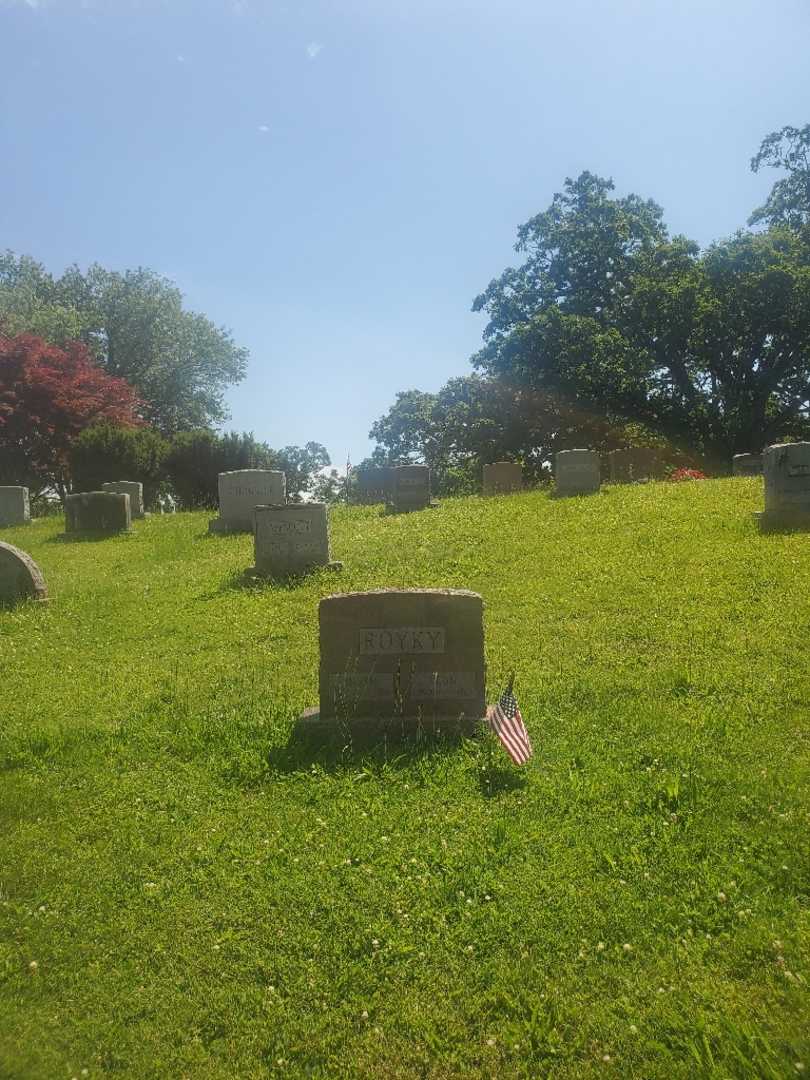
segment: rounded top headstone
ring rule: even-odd
[[[38,566],[28,554],[8,543],[0,542],[0,604],[15,603],[23,599],[43,600],[47,598],[47,588],[42,574]]]

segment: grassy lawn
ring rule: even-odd
[[[206,535],[207,514],[184,514],[136,523],[134,535],[95,542],[63,542],[61,518],[0,533],[32,554],[46,575],[53,602],[0,613],[0,1077],[202,1077],[774,1077],[810,1076],[810,535],[757,535],[750,513],[762,505],[761,481],[741,479],[606,489],[595,497],[554,501],[539,492],[497,499],[448,499],[435,511],[383,518],[378,508],[339,508],[332,515],[333,556],[346,564],[340,576],[322,571],[294,587],[244,588],[238,575],[253,562],[251,537]],[[328,593],[388,586],[453,586],[483,594],[491,701],[514,663],[518,698],[536,748],[535,759],[519,773],[488,737],[463,744],[311,749],[289,741],[294,717],[317,700],[317,600]]]

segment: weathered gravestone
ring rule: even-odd
[[[779,444],[768,447],[763,454],[763,465],[765,500],[765,512],[757,515],[761,531],[785,528],[799,528],[810,529],[810,441],[791,444]]]
[[[0,604],[6,605],[13,604],[26,599],[41,601],[47,599],[47,589],[40,569],[27,553],[7,543],[0,542]]]
[[[102,484],[102,490],[115,493],[125,493],[129,495],[130,501],[130,510],[132,519],[143,519],[146,515],[144,510],[143,493],[143,485],[139,482],[120,481],[116,482],[106,482]]]
[[[419,510],[431,506],[431,482],[429,466],[421,465],[394,466],[391,470],[391,479],[386,498],[389,508],[397,512]]]
[[[761,476],[763,473],[763,454],[745,453],[733,455],[732,464],[732,475],[749,477],[754,476]]]
[[[483,465],[483,483],[482,488],[484,496],[491,496],[521,491],[523,486],[523,473],[522,466],[518,463],[502,461]]]
[[[255,549],[255,571],[269,576],[283,576],[301,573],[318,566],[326,566],[338,570],[343,564],[330,561],[327,507],[322,503],[303,503],[280,506],[256,506],[255,511],[254,545]]]
[[[67,496],[65,502],[65,525],[66,533],[100,533],[111,534],[128,531],[131,527],[131,516],[129,496],[125,493],[100,491],[75,494]]]
[[[0,527],[26,524],[30,522],[29,492],[27,487],[15,486],[0,486]]]
[[[357,470],[357,501],[363,505],[385,502],[391,480],[392,468],[385,466],[383,467],[371,467]]]
[[[555,486],[557,495],[573,495],[599,492],[601,483],[601,469],[599,453],[586,449],[573,449],[566,451],[560,451],[555,454]]]
[[[338,731],[345,725],[373,730],[396,730],[397,725],[412,729],[420,721],[428,726],[436,723],[470,732],[485,715],[485,672],[482,598],[477,593],[452,589],[392,589],[327,596],[319,604],[320,652],[319,709],[309,710],[301,719],[302,729],[319,727]]]
[[[609,452],[608,457],[610,473],[610,481],[615,484],[639,482],[657,478],[661,475],[661,467],[657,452],[653,448],[639,447],[620,449]]]
[[[252,532],[254,527],[254,511],[258,505],[284,505],[286,501],[286,477],[283,471],[259,469],[247,469],[220,473],[218,479],[219,505],[219,518],[209,521],[209,531],[217,533],[232,532]]]

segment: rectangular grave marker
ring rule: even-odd
[[[485,714],[485,672],[482,598],[477,593],[452,589],[391,589],[327,596],[319,604],[320,647],[320,708],[304,715],[307,722],[317,721],[332,729],[341,724],[377,727],[400,723],[437,722],[471,732]]]
[[[209,522],[209,531],[217,533],[238,532],[252,532],[255,524],[254,517],[255,508],[260,505],[286,505],[286,476],[281,470],[247,469],[220,473],[218,479],[219,505],[219,517]]]
[[[102,484],[102,490],[120,494],[125,493],[129,495],[130,501],[130,511],[132,519],[143,519],[146,515],[144,510],[143,493],[143,485],[141,482],[127,481],[119,481],[117,482],[106,482]]]
[[[0,486],[0,527],[21,525],[30,523],[30,515],[29,492],[27,487],[19,486]]]
[[[790,444],[779,444],[768,447],[763,454],[763,466],[765,501],[765,511],[758,516],[760,530],[765,531],[782,528],[810,528],[810,441]]]
[[[431,480],[429,467],[422,465],[395,466],[391,470],[391,478],[387,496],[387,501],[390,508],[397,512],[404,512],[423,509],[431,506]]]
[[[307,503],[282,506],[256,506],[255,511],[254,547],[255,551],[255,569],[258,573],[273,576],[284,576],[303,572],[318,566],[328,566],[336,570],[341,564],[330,561],[327,507],[322,503]]]
[[[483,465],[483,479],[482,488],[484,496],[491,496],[521,491],[523,486],[523,472],[522,467],[519,463],[507,462],[506,461]]]
[[[589,494],[600,491],[601,481],[601,467],[599,453],[586,449],[574,449],[555,453],[555,486],[557,495]]]

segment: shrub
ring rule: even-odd
[[[700,470],[688,468],[678,468],[670,475],[668,479],[673,482],[700,480],[708,479],[707,475]]]
[[[85,429],[79,436],[71,449],[70,461],[73,491],[99,490],[104,482],[123,480],[141,482],[144,489],[144,502],[147,507],[154,506],[161,488],[165,485],[164,463],[168,450],[168,444],[157,431],[149,427],[129,428],[105,421]]]
[[[251,468],[276,468],[277,457],[267,444],[257,442],[252,433],[229,433],[221,437],[209,430],[201,429],[178,433],[172,441],[165,462],[166,473],[181,506],[186,509],[202,508],[212,509],[218,506],[218,476],[220,472]]]

